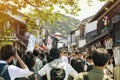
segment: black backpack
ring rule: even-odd
[[[5,65],[3,69],[0,74],[0,80],[5,80],[3,77],[3,75],[6,71],[9,65]]]
[[[52,68],[50,72],[51,80],[64,80],[65,76],[65,70],[62,68]]]
[[[14,79],[16,80],[42,80],[41,76],[37,73],[35,73],[27,77],[22,77]]]
[[[84,63],[81,59],[77,58],[78,59],[73,59],[71,65],[75,70],[79,73],[84,71]]]

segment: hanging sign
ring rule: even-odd
[[[113,45],[112,39],[106,39],[105,42],[106,49],[112,49],[112,43]]]
[[[29,34],[29,42],[28,43],[26,52],[30,51],[33,52],[35,46],[35,42],[36,40],[35,36],[34,36],[31,34]]]
[[[120,47],[115,47],[114,50],[114,55],[115,65],[120,65]]]

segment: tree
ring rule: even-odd
[[[63,19],[60,14],[59,16],[60,11],[64,11],[67,14],[75,15],[75,16],[79,14],[77,14],[80,10],[80,9],[78,5],[78,1],[80,0],[0,0],[0,32],[1,40],[3,37],[5,41],[5,38],[4,37],[10,33],[15,33],[16,31],[15,32],[12,25],[9,29],[8,25],[8,21],[12,23],[13,26],[15,22],[15,21],[12,20],[9,14],[10,13],[12,13],[12,15],[17,15],[22,8],[26,8],[29,5],[33,7],[33,8],[30,13],[23,13],[29,18],[28,20],[27,27],[30,32],[33,29],[39,29],[41,25],[42,26],[43,26],[47,23],[51,24],[51,25],[55,26],[57,25],[53,23],[56,21],[63,20]],[[36,25],[35,22],[36,24],[36,19],[39,19],[40,21],[40,23]],[[88,0],[88,4],[91,4],[92,2],[92,0]],[[58,9],[55,13],[54,10],[57,6]],[[98,0],[101,1],[108,1],[106,0]],[[27,17],[23,18],[26,19],[26,18]],[[109,0],[112,1],[114,0]],[[3,14],[4,13],[6,14]]]
[[[38,13],[41,19],[42,20],[47,21],[45,20],[49,18],[47,17],[51,17],[52,14],[51,14],[54,9],[55,5],[56,5],[61,9],[67,12],[68,13],[75,15],[79,10],[77,0],[4,0],[0,1],[0,11],[4,12],[8,12],[10,9],[13,14],[17,14],[18,10],[21,10],[21,8],[26,8],[28,4],[29,5],[33,7],[34,7],[34,11],[33,9],[35,16],[36,14],[37,13]],[[70,7],[71,11],[70,11],[66,8]]]
[[[30,23],[34,23],[35,19],[39,17],[41,21],[41,23],[43,23],[47,21],[53,23],[56,19],[58,20],[60,19],[60,15],[57,14],[58,11],[59,14],[60,10],[66,11],[65,12],[65,13],[73,15],[79,15],[76,13],[80,11],[80,8],[78,6],[78,1],[80,0],[1,0],[0,3],[0,12],[6,12],[11,11],[13,15],[14,14],[18,14],[16,13],[23,8],[26,8],[28,4],[29,5],[31,6],[35,9],[32,10],[32,14],[29,13]],[[55,13],[53,13],[53,12],[56,6],[57,7],[60,9]],[[88,0],[88,2],[90,2],[93,0]],[[98,0],[101,1],[107,1],[105,0]],[[32,25],[34,24],[29,24]]]

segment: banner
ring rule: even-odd
[[[35,46],[35,42],[36,40],[35,36],[31,35],[33,34],[28,34],[30,35],[29,40],[27,47],[27,48],[26,52],[30,51],[33,52]]]

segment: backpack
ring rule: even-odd
[[[6,71],[9,65],[5,65],[3,69],[0,74],[0,80],[5,80],[3,77],[3,75]]]
[[[76,60],[75,58],[72,62],[71,66],[79,73],[84,71],[84,64],[82,60],[78,58]]]
[[[35,73],[27,77],[22,77],[14,79],[16,80],[42,80],[41,76],[37,73]]]
[[[52,68],[50,72],[51,80],[64,80],[65,76],[65,70],[62,68]]]

